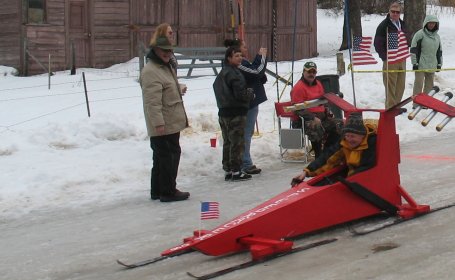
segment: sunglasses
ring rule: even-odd
[[[402,11],[391,10],[389,11],[393,14],[400,14],[401,12]]]

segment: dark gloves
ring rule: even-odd
[[[418,70],[418,64],[414,64],[413,66],[413,70]]]
[[[291,188],[294,187],[303,182],[304,181],[298,178],[293,178],[291,182]]]
[[[256,99],[255,98],[254,89],[252,88],[246,88],[246,92],[249,97],[250,95],[250,100]]]
[[[440,72],[441,66],[442,65],[437,65],[437,69],[439,69],[435,72]]]

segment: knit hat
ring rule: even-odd
[[[312,69],[317,70],[317,66],[314,62],[310,61],[308,63],[307,61],[304,65],[304,70],[308,71]]]
[[[362,114],[359,112],[352,112],[347,120],[342,130],[343,135],[344,134],[348,132],[361,135],[366,135],[367,133],[366,128],[363,121]]]
[[[166,50],[173,50],[173,48],[172,44],[167,37],[163,36],[162,37],[158,37],[155,42],[151,44],[151,47],[155,47]]]

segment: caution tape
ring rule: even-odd
[[[454,71],[455,69],[455,68],[451,68],[435,69],[431,69],[411,70],[352,70],[352,66],[350,64],[348,67],[348,71],[350,71],[354,73],[391,73],[410,72],[431,72],[429,73],[444,71]]]

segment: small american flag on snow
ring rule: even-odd
[[[219,203],[217,202],[201,202],[201,220],[212,219],[218,219],[220,214],[219,213]]]
[[[353,35],[353,42],[352,63],[354,65],[361,65],[376,64],[377,62],[372,55],[370,49],[371,49],[372,41],[372,37],[363,37]]]
[[[401,31],[397,31],[399,32],[388,33],[388,40],[387,57],[388,63],[393,64],[401,61],[404,60],[410,56],[410,55],[405,34]]]

